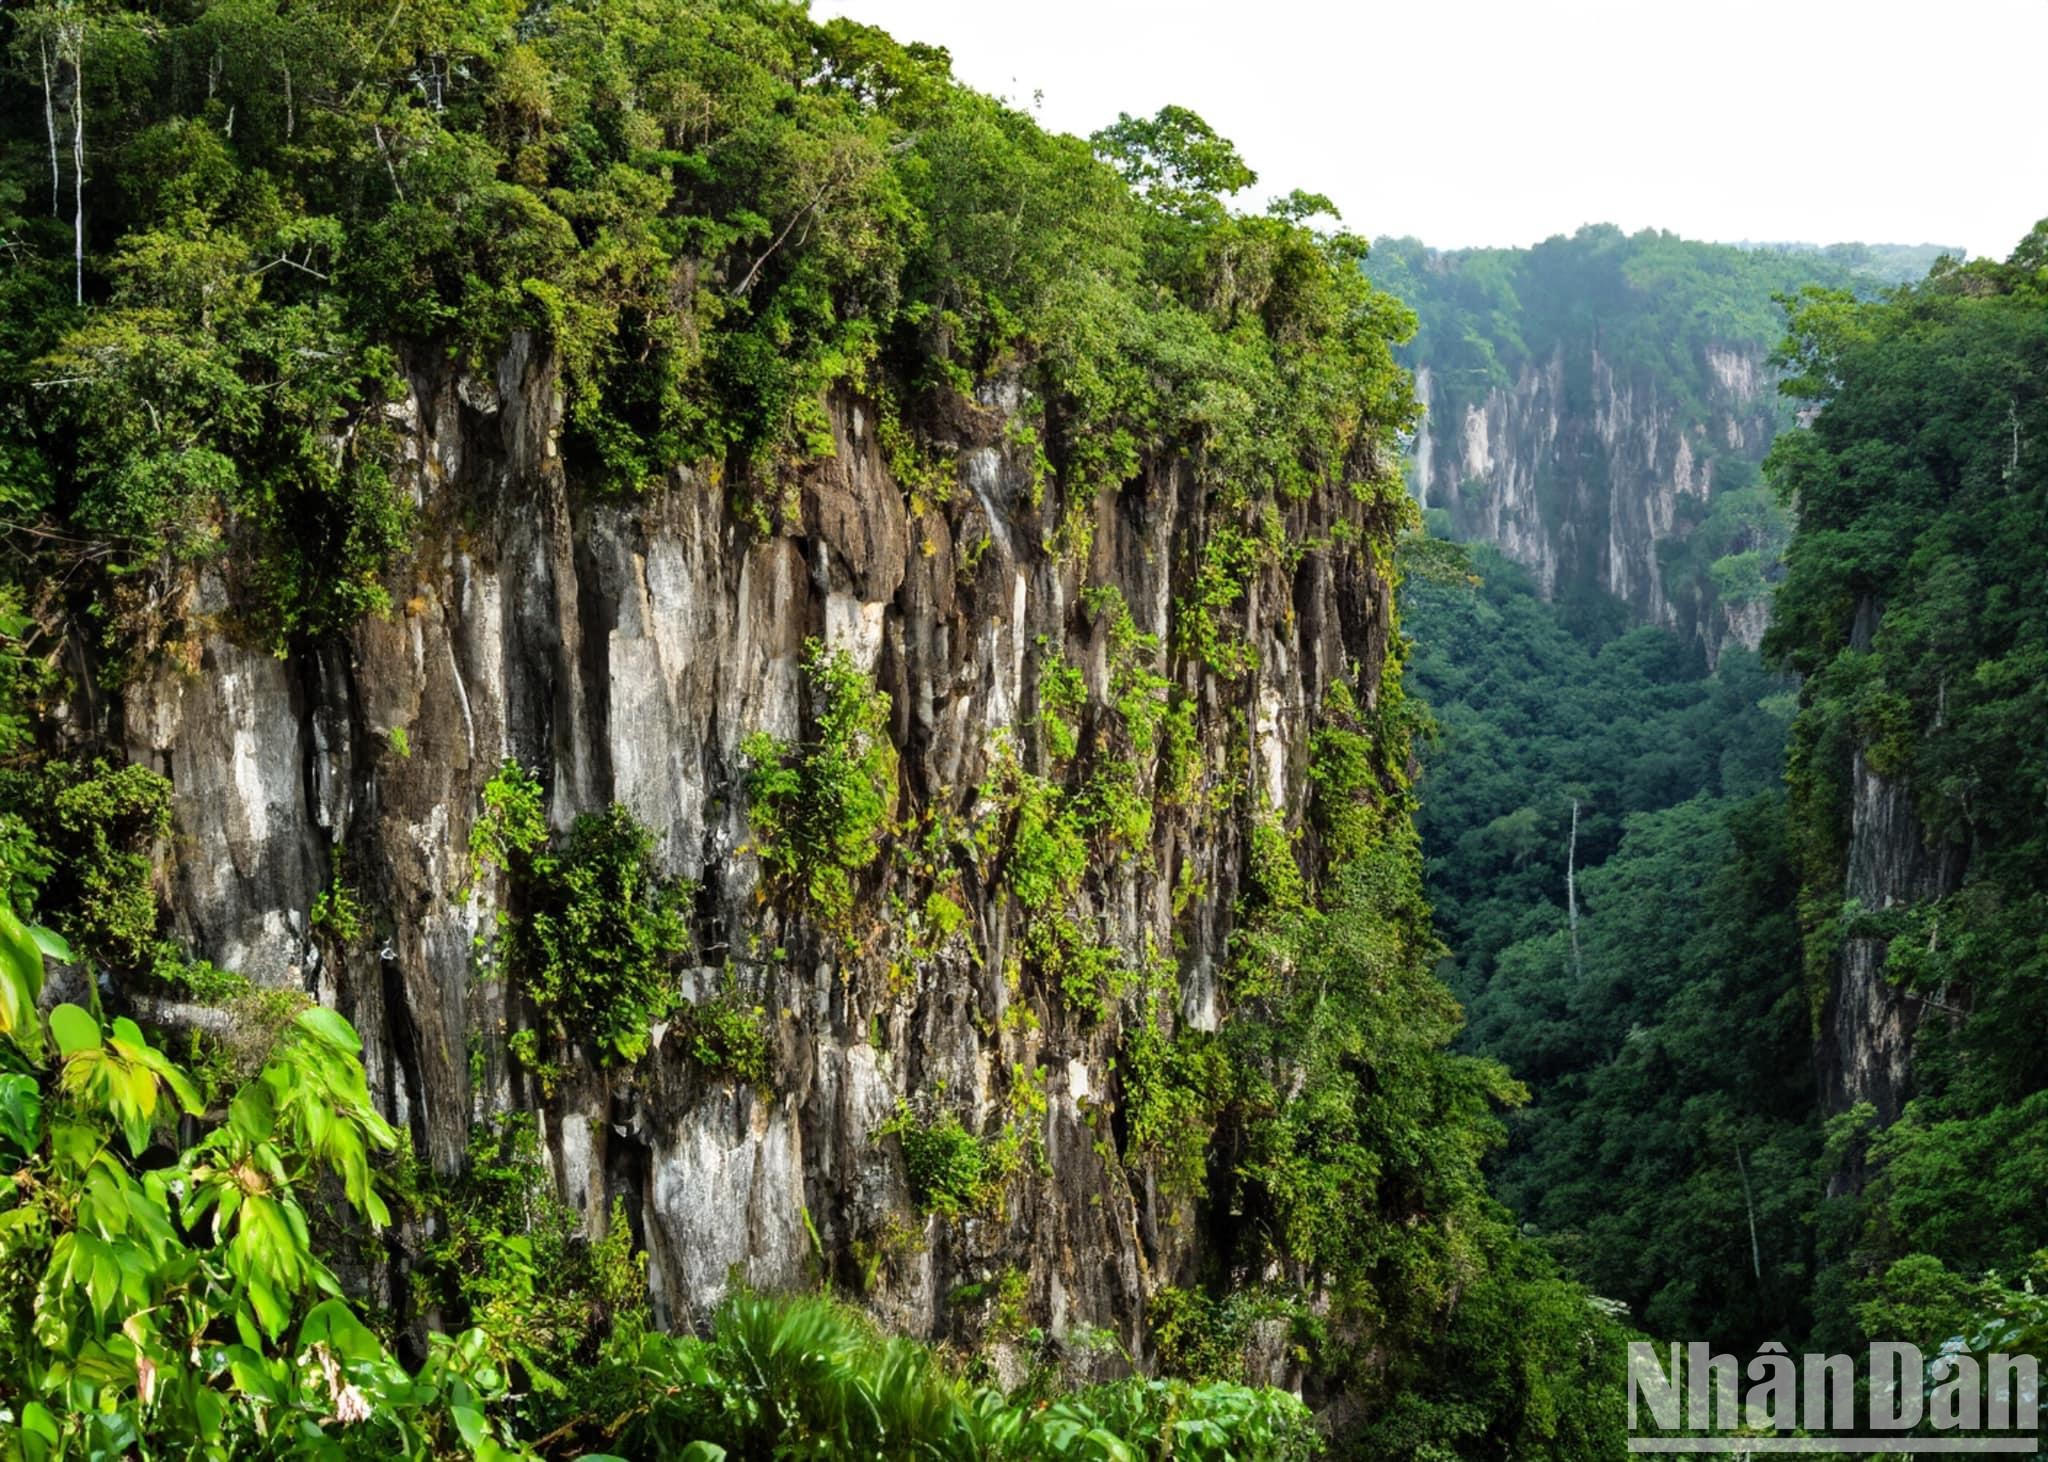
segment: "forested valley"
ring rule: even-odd
[[[1632,1340],[1853,1351],[1880,1337],[1973,1355],[2048,1345],[2048,223],[1999,262],[1924,246],[1725,247],[1595,225],[1531,248],[1452,251],[1355,233],[1320,194],[1268,197],[1233,143],[1181,106],[1070,137],[956,80],[945,50],[775,0],[37,1],[0,16],[0,1457],[1607,1459],[1627,1455],[1625,1349]]]
[[[2042,503],[2027,496],[2022,415],[2040,341],[2039,232],[2005,265],[1940,263],[1923,283],[1878,291],[1842,275],[1795,298],[1777,360],[1787,401],[1820,409],[1764,453],[1761,491],[1732,436],[1691,543],[1662,552],[1663,566],[1719,589],[1767,575],[1774,608],[1759,648],[1717,634],[1710,613],[1658,628],[1582,578],[1543,601],[1525,570],[1481,546],[1459,561],[1436,549],[1404,590],[1412,688],[1435,713],[1418,818],[1437,926],[1455,954],[1447,976],[1469,1019],[1462,1043],[1509,1066],[1533,1093],[1494,1172],[1496,1190],[1538,1244],[1647,1333],[1839,1350],[1895,1335],[1933,1350],[2040,1325],[2041,1234],[2023,1218],[2042,1194],[2036,1080],[2018,1051],[2038,1028],[2040,876],[1994,804],[2029,822],[2045,740],[2036,722]],[[1691,253],[1696,277],[1786,262],[1643,239],[1664,266]],[[1721,293],[1698,281],[1658,301],[1667,318]],[[1627,247],[1591,234],[1544,247],[1563,254]]]

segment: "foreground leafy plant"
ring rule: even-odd
[[[1163,1458],[1288,1462],[1317,1455],[1321,1445],[1304,1404],[1284,1391],[1235,1385],[1134,1380],[1083,1389],[1054,1400],[967,1386],[949,1375],[929,1348],[880,1334],[863,1315],[823,1297],[778,1300],[741,1293],[719,1309],[709,1340],[649,1335],[637,1359],[645,1397],[608,1444],[629,1455],[694,1457],[843,1456],[962,1459],[1064,1458],[1100,1462]]]
[[[251,1451],[334,1452],[340,1436],[371,1450],[423,1455],[459,1437],[481,1457],[497,1447],[480,1407],[503,1388],[475,1337],[437,1338],[426,1367],[408,1376],[343,1300],[340,1282],[313,1248],[307,1198],[335,1181],[359,1220],[376,1230],[389,1220],[371,1173],[371,1154],[395,1148],[398,1136],[370,1105],[356,1032],[333,1010],[308,1008],[283,1033],[267,1061],[221,1114],[205,1112],[191,1080],[126,1017],[109,1022],[73,1003],[37,1015],[44,955],[13,912],[0,907],[0,1314],[0,1427],[9,1457],[114,1456],[170,1444],[215,1457]],[[196,1141],[176,1141],[178,1124],[204,1123]]]

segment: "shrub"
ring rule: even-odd
[[[1208,1142],[1218,1113],[1229,1094],[1229,1060],[1211,1034],[1189,1030],[1170,1038],[1161,1034],[1155,1021],[1149,1020],[1130,1033],[1119,1056],[1129,1157],[1151,1157],[1168,1192],[1199,1194],[1205,1187]]]
[[[728,990],[706,995],[683,1007],[677,1018],[675,1034],[687,1042],[690,1057],[709,1073],[738,1081],[759,1084],[768,1081],[770,1066],[769,1040],[763,1007],[746,1005]]]
[[[309,916],[310,927],[330,936],[337,944],[345,948],[356,944],[366,938],[369,932],[368,915],[354,889],[343,877],[341,851],[336,847],[332,861],[332,874],[329,886],[316,894]]]
[[[148,970],[156,961],[159,914],[150,853],[153,844],[171,832],[173,788],[167,779],[138,764],[115,766],[101,759],[85,764],[58,760],[33,770],[0,773],[0,806],[14,813],[28,830],[31,844],[16,854],[18,871],[40,885],[39,902],[50,922],[81,955],[121,970]]]
[[[786,898],[804,898],[830,928],[849,930],[853,900],[853,875],[870,866],[880,854],[893,812],[898,756],[888,733],[889,697],[877,689],[844,652],[829,652],[814,639],[806,647],[805,670],[817,707],[812,740],[793,744],[760,730],[743,739],[741,750],[749,765],[746,780],[756,850],[772,886]]]
[[[590,1041],[605,1062],[638,1060],[647,1051],[651,1026],[674,1011],[680,995],[673,965],[689,945],[683,884],[662,876],[653,858],[653,835],[622,805],[580,816],[559,848],[548,842],[540,783],[511,761],[484,788],[485,809],[471,830],[473,866],[502,866],[511,876],[513,913],[508,917],[508,962],[521,991],[533,1002],[551,1042]],[[542,1057],[537,1034],[513,1048],[523,1063],[546,1076],[554,1067]]]
[[[877,1137],[896,1136],[902,1146],[913,1199],[922,1210],[952,1217],[989,1199],[993,1182],[1001,1181],[997,1167],[983,1141],[967,1129],[956,1114],[947,1110],[931,1120],[920,1120],[905,1102],[894,1117],[877,1129]]]
[[[681,885],[660,877],[652,858],[653,836],[621,805],[578,817],[562,849],[533,854],[518,882],[520,910],[513,925],[510,952],[522,988],[539,1010],[555,1040],[590,1039],[606,1060],[635,1061],[646,1053],[651,1025],[673,1012],[679,995],[673,965],[689,943]]]
[[[548,840],[544,790],[538,779],[515,760],[507,759],[483,789],[483,811],[472,825],[469,842],[473,879],[492,867],[512,872],[518,860],[531,856]]]
[[[621,1202],[614,1204],[604,1240],[586,1239],[579,1214],[557,1198],[533,1115],[520,1113],[496,1117],[473,1131],[460,1173],[446,1178],[418,1174],[412,1202],[420,1219],[431,1219],[432,1239],[424,1244],[410,1276],[415,1304],[443,1315],[446,1321],[480,1328],[495,1361],[520,1368],[521,1387],[560,1401],[571,1393],[565,1378],[596,1359],[601,1340],[615,1326],[643,1320],[646,1303],[645,1255],[632,1251],[630,1225]]]
[[[1021,774],[1016,800],[1016,819],[1009,846],[1007,876],[1010,888],[1027,911],[1044,914],[1057,908],[1073,893],[1089,864],[1081,824],[1055,784],[1027,774]]]
[[[1038,688],[1040,714],[1039,719],[1047,753],[1056,762],[1071,761],[1078,751],[1080,717],[1087,703],[1086,683],[1080,669],[1067,663],[1056,647],[1046,649],[1047,657],[1041,669]],[[1041,647],[1046,648],[1046,637],[1040,636]]]

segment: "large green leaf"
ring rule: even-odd
[[[327,1007],[313,1006],[301,1012],[296,1019],[297,1024],[324,1042],[352,1054],[360,1053],[363,1043],[350,1023],[337,1012]]]
[[[269,1085],[260,1081],[251,1081],[240,1090],[230,1104],[229,1119],[231,1127],[250,1142],[264,1142],[271,1137],[275,1124],[275,1104]]]
[[[102,1045],[101,1026],[89,1012],[74,1004],[66,1003],[57,1006],[50,1012],[49,1023],[62,1055],[68,1057],[80,1051],[99,1050]]]
[[[344,1301],[328,1299],[313,1307],[302,1324],[299,1333],[299,1347],[303,1349],[315,1343],[325,1343],[342,1359],[352,1361],[374,1361],[384,1358],[384,1349],[373,1332],[364,1326]]]
[[[485,1435],[485,1421],[482,1413],[473,1406],[454,1405],[449,1410],[463,1441],[473,1450],[477,1448]]]
[[[22,1408],[20,1420],[22,1455],[29,1462],[38,1462],[54,1453],[60,1442],[60,1433],[54,1416],[44,1405],[30,1400]]]
[[[4,901],[0,901],[0,1037],[7,1037],[31,1060],[40,1060],[44,1048],[35,1006],[43,985],[43,955],[34,938]]]
[[[0,1135],[24,1152],[32,1151],[40,1143],[41,1129],[40,1093],[37,1082],[31,1077],[18,1074],[0,1075]]]

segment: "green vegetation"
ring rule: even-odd
[[[691,1058],[704,1070],[720,1078],[760,1085],[768,1082],[771,1075],[771,1053],[763,1008],[747,1005],[728,990],[702,994],[684,1006],[676,1016],[677,1035],[686,1040]]]
[[[1118,838],[1131,834],[1131,826],[1113,821],[1127,802],[1114,788],[1127,788],[1119,772],[1096,773],[1077,794],[1066,791],[1059,782],[1024,770],[1008,740],[998,743],[988,777],[976,793],[978,821],[965,850],[991,866],[1024,915],[1022,959],[1074,1012],[1098,1020],[1108,1011],[1107,1001],[1129,989],[1135,978],[1124,955],[1099,937],[1096,917],[1083,894],[1086,877],[1100,866],[1093,854],[1106,845],[1114,857]]]
[[[1048,760],[1057,763],[1071,762],[1079,748],[1079,716],[1087,704],[1086,680],[1078,668],[1070,665],[1055,651],[1044,656],[1038,680],[1039,724]],[[1047,649],[1041,638],[1041,651]]]
[[[1307,1457],[1324,1441],[1294,1397],[1241,1383],[1277,1336],[1352,1456],[1584,1459],[1617,1453],[1620,1321],[1720,1339],[2038,1334],[2043,1064],[2043,641],[2044,239],[1877,302],[1809,294],[1782,363],[1818,415],[1757,473],[1739,449],[1708,443],[1718,490],[1685,510],[1664,570],[1751,605],[1782,579],[1769,660],[1804,677],[1797,695],[1739,650],[1716,667],[1584,594],[1545,606],[1505,563],[1419,538],[1397,467],[1414,402],[1394,352],[1413,321],[1449,410],[1578,341],[1693,408],[1710,394],[1708,347],[1774,335],[1773,291],[1816,280],[1867,289],[1884,257],[1715,249],[1598,228],[1524,252],[1366,249],[1313,194],[1233,212],[1254,174],[1225,138],[1175,106],[1077,140],[953,82],[945,53],[771,0],[594,0],[551,6],[46,2],[0,17],[0,528],[15,547],[0,624],[0,1432],[13,1455],[547,1456]],[[171,788],[150,770],[54,750],[99,723],[56,697],[116,693],[142,669],[207,674],[206,636],[328,656],[480,510],[419,469],[412,395],[487,381],[514,350],[564,401],[558,460],[574,510],[654,484],[725,495],[739,551],[803,525],[803,469],[831,452],[834,409],[858,402],[933,555],[945,524],[964,596],[991,535],[932,424],[1005,399],[999,451],[1027,483],[1013,515],[1077,600],[1030,654],[1024,704],[971,793],[905,777],[894,735],[919,721],[845,654],[807,647],[799,724],[744,738],[746,812],[777,928],[836,941],[857,1021],[963,967],[1008,991],[1004,1031],[1114,1056],[1082,1114],[1102,1164],[1135,1170],[1154,1221],[1193,1228],[1195,1262],[1148,1316],[1166,1378],[997,1392],[964,1357],[886,1336],[827,1296],[730,1295],[699,1335],[658,1331],[628,1206],[565,1208],[531,1118],[480,1126],[458,1173],[427,1173],[371,1103],[358,1040],[341,1015],[187,956],[156,900],[172,828]],[[703,959],[686,888],[624,805],[554,821],[540,776],[509,762],[487,783],[467,852],[504,894],[504,966],[523,1010],[505,1044],[545,1093],[579,1058],[628,1067],[663,1033],[708,1082],[765,1085],[793,1039],[734,972],[684,1003],[683,962]],[[1262,790],[1255,626],[1311,551],[1413,586],[1383,665],[1314,666],[1305,815]],[[971,1124],[936,1092],[885,1124],[916,1207],[973,1233],[1046,1155],[1050,1098],[1025,1046],[997,1110]],[[1882,939],[1888,974],[1926,1010],[1904,1110],[1817,1111],[1809,1041],[1839,949]],[[1967,869],[1954,889],[1905,908],[1844,907],[1848,781],[1858,751]],[[1177,495],[1168,601],[1140,620],[1091,574],[1094,527],[1127,491]],[[1111,911],[1135,872],[1174,876],[1177,913],[1211,875],[1232,880],[1223,949],[1118,948]],[[367,940],[376,919],[336,866],[306,913],[328,951]],[[199,1002],[231,1038],[191,1033],[191,1073],[125,1011]],[[1027,1342],[1034,1276],[989,1268],[987,1338]],[[906,1244],[907,1211],[859,1237],[850,1266],[870,1285]],[[1437,713],[1418,812],[1409,674]],[[1181,953],[1216,1029],[1177,1027]],[[48,952],[87,1002],[39,1009]],[[386,726],[377,776],[434,748]],[[1569,354],[1567,394],[1589,390],[1590,354]]]
[[[12,1454],[27,1461],[195,1446],[208,1455],[526,1459],[568,1441],[630,1457],[758,1457],[797,1442],[821,1455],[1308,1458],[1319,1449],[1305,1407],[1282,1392],[1135,1380],[1050,1398],[971,1389],[923,1346],[882,1338],[856,1314],[824,1298],[771,1301],[742,1293],[720,1308],[709,1339],[667,1337],[648,1329],[644,1273],[620,1208],[603,1240],[586,1242],[545,1181],[528,1119],[477,1135],[461,1181],[413,1188],[437,1228],[412,1279],[420,1297],[468,1324],[455,1339],[436,1331],[424,1362],[411,1369],[342,1297],[339,1279],[311,1246],[318,1229],[306,1205],[326,1178],[373,1232],[391,1219],[369,1156],[399,1140],[370,1107],[355,1031],[330,1009],[306,1009],[224,1110],[207,1111],[187,1077],[127,1019],[103,1022],[70,1003],[36,1016],[44,960],[30,931],[0,909],[0,1310],[0,1411]]]
[[[1909,1101],[1889,1128],[1852,1109],[1831,1127],[1838,1162],[1868,1165],[1861,1194],[1829,1204],[1821,1220],[1834,1265],[1817,1280],[1817,1321],[1831,1337],[1913,1319],[1905,1310],[1936,1291],[1947,1297],[1898,1333],[1923,1342],[1981,1334],[2019,1312],[2022,1280],[2048,1242],[2039,1207],[2048,1064],[2036,1035],[2048,1013],[2048,828],[2040,814],[2048,781],[2048,536],[2041,531],[2048,405],[2037,390],[2048,360],[2048,226],[2037,227],[2007,261],[1939,266],[1923,284],[1878,303],[1812,291],[1797,306],[1784,355],[1790,393],[1819,407],[1810,430],[1780,440],[1770,460],[1771,479],[1800,515],[1765,649],[1803,677],[1788,753],[1788,851],[1815,1004],[1844,940],[1879,941],[1885,972],[1918,1020]],[[1961,879],[1906,906],[1870,911],[1845,903],[1853,757],[1860,748],[1866,767],[1904,787],[1935,857],[1953,858]]]
[[[538,339],[564,372],[566,459],[580,487],[630,491],[682,464],[707,466],[762,533],[788,520],[788,467],[829,451],[825,393],[958,391],[1019,361],[1042,419],[1022,424],[1062,491],[1048,534],[1069,554],[1083,547],[1095,496],[1134,477],[1146,452],[1190,451],[1226,512],[1254,527],[1259,502],[1297,498],[1323,481],[1390,482],[1407,387],[1389,352],[1404,313],[1356,272],[1362,241],[1309,228],[1328,201],[1296,194],[1262,215],[1232,215],[1219,200],[1253,179],[1230,145],[1181,108],[1118,123],[1090,142],[1043,132],[1030,118],[952,82],[945,53],[783,4],[608,0],[526,21],[507,6],[432,4],[395,21],[331,0],[272,17],[211,3],[168,14],[125,3],[76,12],[54,4],[9,12],[0,201],[0,350],[15,388],[0,425],[9,513],[50,516],[121,567],[237,549],[236,614],[281,645],[390,608],[381,572],[414,534],[391,415],[411,367],[443,360],[485,371],[520,331]],[[76,159],[51,143],[56,129],[79,139]],[[162,629],[133,623],[145,648]]]
[[[1208,1033],[1187,1030],[1169,1038],[1161,1033],[1155,1016],[1127,1034],[1118,1059],[1129,1159],[1153,1161],[1164,1187],[1170,1193],[1195,1195],[1205,1191],[1210,1143],[1216,1119],[1229,1093],[1230,1069],[1219,1043]]]
[[[924,1211],[952,1218],[987,1203],[998,1194],[1006,1174],[989,1144],[967,1129],[957,1114],[949,1109],[922,1118],[905,1103],[894,1117],[876,1129],[877,1138],[896,1137],[901,1145],[913,1201]]]
[[[1767,469],[1797,518],[1764,652],[1797,686],[1731,650],[1712,674],[1659,630],[1618,631],[1619,610],[1573,594],[1546,606],[1498,556],[1475,550],[1476,590],[1449,573],[1412,577],[1403,599],[1421,646],[1412,671],[1442,730],[1426,758],[1419,825],[1432,854],[1428,876],[1472,1021],[1466,1041],[1530,1081],[1534,1099],[1495,1170],[1500,1193],[1555,1260],[1654,1334],[1851,1349],[1874,1337],[1983,1347],[2039,1323],[2026,1283],[2048,1238],[2037,1211],[2047,1070],[2030,1035],[2042,1020],[2044,668],[2038,380],[2048,359],[2041,286],[2048,230],[2037,230],[2007,264],[1943,265],[1923,284],[1877,301],[1816,289],[1797,302],[1781,359],[1791,395],[1818,407],[1809,428],[1780,435]],[[1833,1112],[1817,1061],[1847,1061],[1823,1015],[1850,942],[1872,943],[1915,1024],[1911,1083],[1894,1121],[1867,1102]],[[1930,843],[1908,829],[1872,856],[1960,868],[1960,881],[1881,911],[1847,898],[1853,766],[1903,785]]]
[[[340,1282],[313,1248],[305,1197],[327,1179],[362,1221],[377,1228],[389,1219],[370,1167],[371,1154],[396,1146],[396,1135],[370,1106],[354,1030],[330,1009],[306,1009],[284,1031],[259,1072],[220,1110],[208,1111],[187,1076],[126,1017],[107,1022],[71,1003],[35,1014],[44,957],[10,912],[0,911],[0,1303],[0,1403],[16,1454],[26,1458],[125,1452],[157,1437],[226,1454],[252,1445],[266,1432],[320,1431],[321,1418],[360,1419],[377,1410],[395,1434],[400,1407],[425,1424],[416,1452],[471,1394],[462,1345],[443,1342],[433,1366],[408,1378],[340,1298]]]
[[[1248,1459],[1283,1462],[1316,1456],[1321,1447],[1304,1405],[1284,1392],[1231,1385],[1132,1380],[1045,1396],[971,1391],[946,1374],[931,1351],[899,1339],[885,1339],[857,1314],[822,1298],[780,1303],[742,1295],[720,1309],[708,1341],[663,1342],[642,1356],[646,1400],[620,1433],[620,1450],[632,1456],[757,1457],[800,1449],[812,1455],[1014,1459],[1055,1457],[1120,1462],[1127,1458]],[[706,1443],[723,1451],[686,1451]]]
[[[1218,1033],[1230,1081],[1215,1137],[1226,1184],[1212,1210],[1227,1272],[1284,1275],[1286,1294],[1326,1298],[1318,1323],[1295,1341],[1314,1371],[1339,1377],[1361,1407],[1346,1444],[1353,1455],[1394,1458],[1423,1455],[1579,1458],[1620,1454],[1620,1416],[1604,1398],[1619,1393],[1622,1330],[1585,1290],[1562,1277],[1487,1193],[1480,1163],[1506,1136],[1498,1113],[1526,1096],[1500,1064],[1447,1049],[1460,1024],[1459,1008],[1434,973],[1441,952],[1422,898],[1420,852],[1404,815],[1369,851],[1338,869],[1312,905],[1283,871],[1265,874],[1269,894],[1254,927],[1262,974],[1238,985],[1239,1011]],[[1292,849],[1269,836],[1263,859],[1292,870]],[[1381,794],[1406,813],[1400,790],[1382,785]],[[1228,1291],[1208,1295],[1219,1306],[1233,1303]]]
[[[469,839],[472,877],[481,877],[488,869],[512,870],[519,859],[530,858],[544,847],[549,836],[545,805],[545,791],[537,776],[509,758],[485,784],[482,795],[483,807],[472,824]]]
[[[593,1242],[584,1235],[582,1217],[557,1200],[532,1115],[518,1113],[481,1126],[472,1134],[460,1176],[443,1180],[408,1164],[398,1174],[406,1206],[434,1230],[409,1274],[413,1312],[439,1314],[446,1329],[480,1333],[482,1354],[534,1397],[530,1421],[539,1422],[559,1406],[594,1402],[587,1392],[614,1333],[645,1326],[645,1255],[635,1254],[624,1210],[614,1207],[604,1237]]]
[[[1009,887],[1025,910],[1035,914],[1050,912],[1072,893],[1089,865],[1083,830],[1055,784],[1019,771],[1014,795],[1015,821],[1009,840],[1005,869]]]
[[[478,866],[501,866],[510,876],[511,900],[507,923],[507,963],[543,1025],[518,1048],[530,1066],[544,1069],[541,1038],[556,1048],[587,1041],[604,1061],[634,1062],[647,1052],[652,1026],[672,1013],[680,997],[677,964],[691,943],[684,911],[687,890],[676,880],[664,878],[653,861],[654,836],[621,805],[578,817],[558,847],[548,841],[538,780],[513,762],[507,762],[485,788],[483,811],[472,830],[471,849]]]
[[[1661,812],[1702,794],[1725,803],[1770,791],[1780,776],[1784,730],[1793,706],[1790,686],[1760,669],[1755,657],[1731,648],[1711,675],[1699,651],[1658,628],[1623,629],[1622,606],[1589,600],[1540,601],[1527,575],[1489,548],[1473,546],[1468,561],[1481,582],[1410,579],[1402,603],[1416,647],[1408,668],[1413,692],[1427,704],[1437,730],[1425,747],[1417,824],[1430,857],[1430,888],[1438,923],[1458,957],[1457,987],[1483,1030],[1485,996],[1503,951],[1526,934],[1559,930],[1577,805],[1576,863],[1580,871],[1601,866],[1623,841],[1631,815]]]
[[[152,846],[170,833],[172,788],[166,779],[138,765],[114,766],[100,759],[87,764],[53,759],[29,770],[0,770],[0,840],[6,844],[15,903],[43,906],[54,927],[86,957],[125,971],[147,971],[157,961],[159,920],[150,856]]]
[[[337,849],[332,860],[333,870],[329,885],[316,895],[309,913],[309,922],[313,929],[328,936],[343,948],[361,942],[369,934],[368,915],[356,892],[344,879],[341,855]]]
[[[1155,669],[1163,654],[1158,637],[1140,632],[1120,591],[1111,585],[1083,590],[1081,604],[1104,638],[1107,664],[1106,715],[1096,729],[1090,773],[1079,794],[1077,810],[1082,825],[1096,834],[1105,853],[1149,861],[1154,799],[1183,793],[1189,770],[1174,763],[1170,719],[1175,713],[1174,686]],[[1170,739],[1163,755],[1161,741],[1163,730]]]
[[[1659,628],[1618,631],[1619,610],[1588,600],[1543,604],[1522,572],[1486,548],[1471,550],[1478,586],[1447,577],[1410,581],[1403,598],[1419,647],[1410,670],[1440,729],[1425,755],[1419,819],[1440,926],[1458,953],[1452,980],[1471,1016],[1467,1044],[1509,1065],[1533,1090],[1495,1174],[1499,1192],[1558,1261],[1655,1335],[1707,1335],[1736,1346],[1803,1331],[1814,1244],[1806,1226],[1819,1143],[1809,1025],[1800,995],[1778,781],[1791,689],[1736,647],[1710,672],[1698,652]]]
[[[896,802],[897,752],[888,734],[889,701],[842,651],[829,653],[815,640],[807,643],[804,666],[814,698],[812,738],[796,745],[760,730],[747,735],[740,748],[749,763],[746,785],[757,851],[767,878],[786,896],[799,894],[827,927],[851,933],[855,877],[881,857]]]

